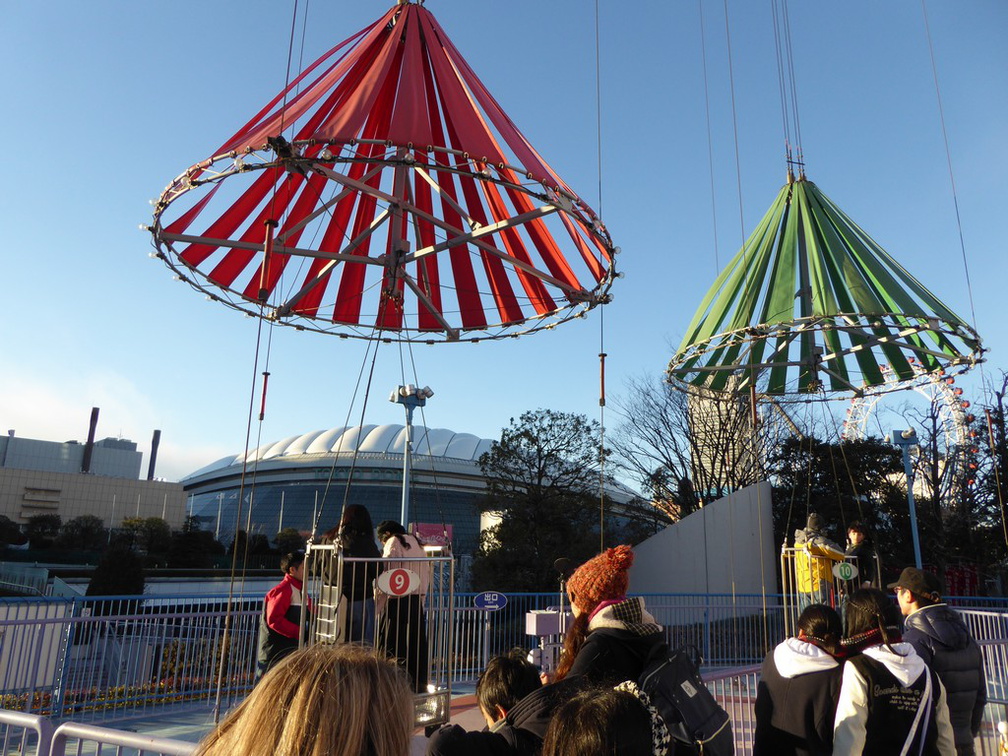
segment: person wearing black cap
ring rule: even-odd
[[[935,576],[912,567],[906,567],[898,580],[888,585],[895,590],[900,609],[905,618],[903,637],[935,672],[946,688],[950,718],[954,733],[957,756],[971,756],[975,753],[974,740],[979,730],[986,701],[986,682],[981,650],[971,635],[960,615],[941,601],[940,584]]]

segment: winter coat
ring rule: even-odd
[[[540,688],[527,695],[491,727],[480,731],[467,732],[457,725],[446,725],[432,735],[427,745],[427,756],[468,756],[473,753],[482,756],[534,756],[540,752],[544,736],[554,710],[590,684],[582,677],[568,677],[563,680]]]
[[[937,673],[946,691],[950,716],[957,746],[972,744],[974,736],[978,733],[987,697],[982,651],[972,638],[960,614],[943,603],[928,606],[915,611],[906,618],[903,639],[912,645],[923,661]]]
[[[260,616],[258,638],[257,677],[262,675],[284,656],[298,647],[302,606],[302,582],[287,573],[281,582],[267,593],[265,597],[263,611]],[[312,604],[308,601],[309,610]]]
[[[665,644],[663,629],[646,610],[643,598],[635,597],[604,605],[591,616],[586,639],[576,656],[567,677],[582,676],[594,683],[611,686],[627,680],[637,681],[643,671],[646,662],[657,647]]]
[[[865,540],[856,545],[849,545],[846,550],[845,556],[857,558],[858,575],[855,580],[850,581],[845,590],[852,591],[858,589],[865,583],[875,585],[875,551],[869,541]]]
[[[882,756],[899,753],[913,730],[913,724],[927,679],[931,680],[930,705],[924,710],[913,744],[919,746],[920,736],[924,738],[923,756],[957,756],[944,689],[938,677],[928,668],[908,642],[893,644],[893,652],[881,645],[869,646],[859,656],[847,660],[844,667],[834,726],[833,753],[837,756]],[[918,748],[914,747],[908,753],[918,754]],[[928,724],[923,727],[925,715]]]
[[[764,660],[755,705],[756,724],[753,756],[827,756],[833,752],[833,728],[842,675],[842,664],[816,645],[797,638],[789,638],[775,648]]]
[[[379,561],[367,562],[345,562],[343,566],[341,592],[349,601],[361,601],[372,599],[374,595],[374,581],[378,576],[380,565]],[[382,555],[371,535],[350,534],[339,539],[344,557],[379,559]],[[336,574],[332,574],[330,583],[335,583]]]
[[[839,546],[814,529],[796,529],[794,542],[796,551],[794,558],[795,562],[795,572],[798,592],[809,593],[819,590],[821,582],[832,582],[832,562],[843,561],[844,553]]]

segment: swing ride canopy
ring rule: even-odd
[[[283,324],[346,336],[432,342],[517,336],[568,320],[609,299],[615,249],[601,220],[545,162],[486,89],[430,13],[419,4],[403,2],[320,57],[212,154],[176,177],[157,200],[151,232],[157,255],[182,279],[215,300]]]
[[[747,391],[753,386],[762,393],[817,398],[901,388],[941,371],[962,372],[982,360],[981,342],[975,330],[920,283],[812,183],[803,177],[788,182],[744,245],[707,292],[667,370],[670,379],[689,388],[716,392]]]

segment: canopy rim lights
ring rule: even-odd
[[[251,315],[300,329],[357,338],[430,343],[512,337],[553,327],[610,300],[617,249],[597,214],[556,173],[512,122],[428,11],[418,2],[399,2],[374,23],[328,50],[205,160],[191,166],[173,180],[156,201],[151,232],[156,253],[179,277],[210,298]]]

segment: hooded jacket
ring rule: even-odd
[[[844,552],[839,546],[813,528],[796,529],[794,538],[795,554],[795,571],[798,590],[803,593],[810,593],[818,590],[822,582],[832,582],[832,564],[844,559]]]
[[[835,658],[814,644],[797,638],[789,638],[774,648],[764,661],[755,704],[756,725],[753,756],[827,756],[833,752],[833,727],[842,674],[842,665]]]
[[[636,597],[600,604],[589,620],[587,636],[568,673],[567,677],[582,676],[594,683],[611,686],[627,680],[636,681],[640,676],[648,659],[657,647],[665,644],[663,628],[645,608],[643,598]]]
[[[936,672],[945,688],[956,745],[972,744],[974,736],[978,733],[986,701],[986,681],[981,650],[970,634],[961,616],[942,602],[922,608],[912,613],[906,618],[903,639],[912,645],[924,662]]]
[[[910,734],[916,707],[906,705],[925,684],[925,674],[932,678],[931,705],[924,713],[927,719],[922,753],[926,756],[957,756],[944,689],[939,679],[928,668],[909,643],[901,642],[893,645],[893,652],[881,645],[870,646],[861,653],[867,660],[848,659],[844,666],[834,726],[833,753],[837,756],[857,756],[865,754],[897,753]]]

